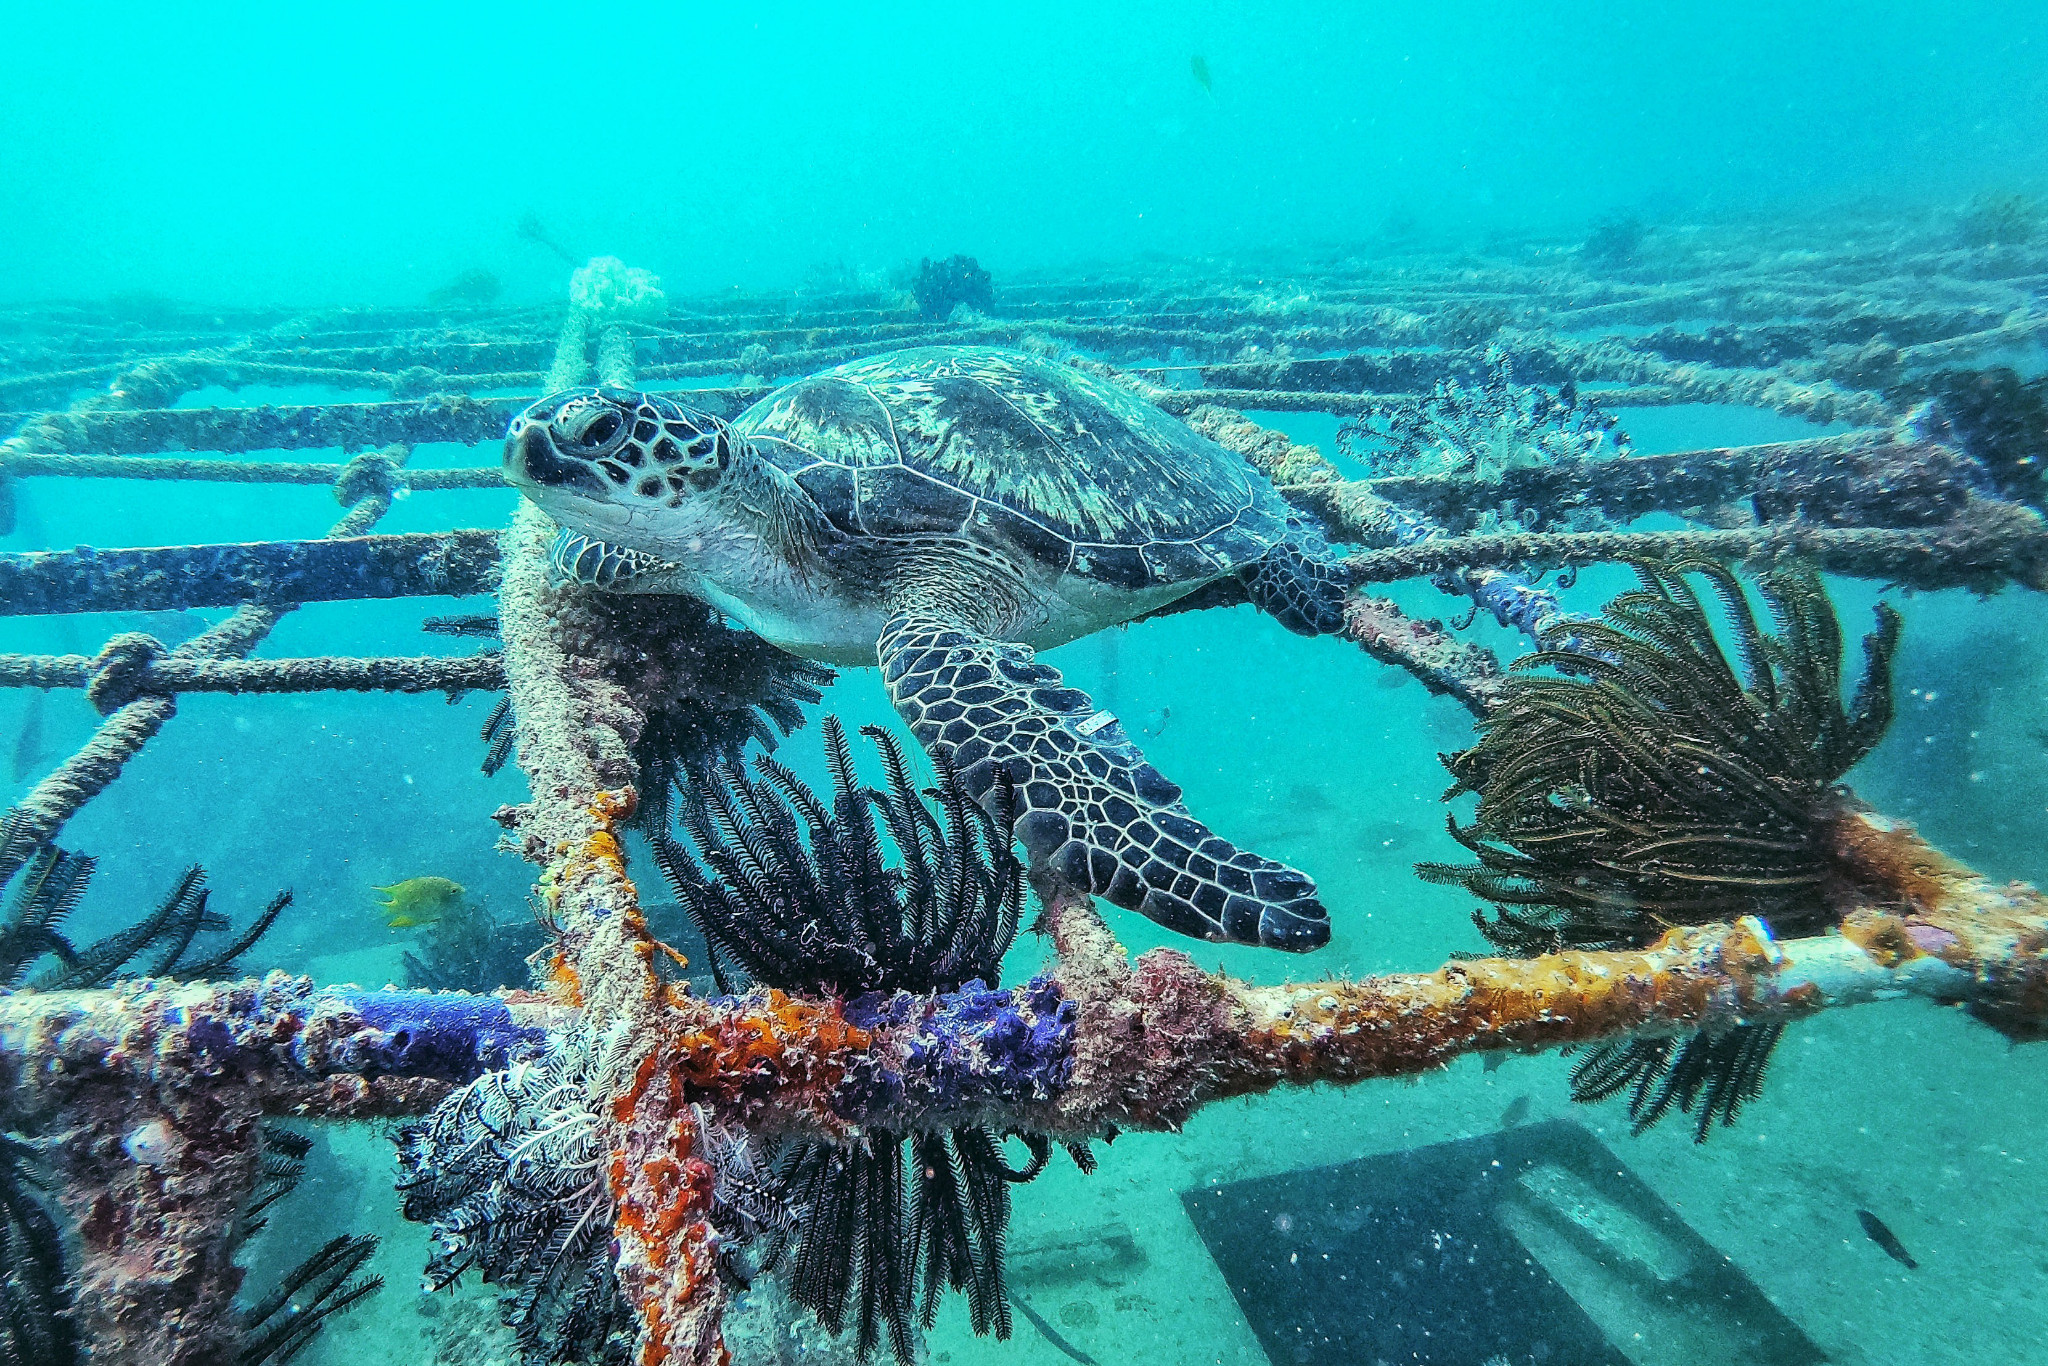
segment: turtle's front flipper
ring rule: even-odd
[[[994,640],[941,615],[907,610],[890,618],[878,642],[882,676],[897,710],[929,752],[948,758],[977,799],[995,785],[998,770],[1010,773],[1018,791],[1018,831],[1033,862],[1182,934],[1305,952],[1327,943],[1330,923],[1310,878],[1285,865],[1239,850],[1192,818],[1181,803],[1181,791],[1148,763],[1117,722],[1022,645]]]
[[[1343,604],[1349,583],[1320,535],[1297,523],[1293,538],[1277,542],[1264,557],[1239,571],[1251,601],[1295,633],[1308,636],[1336,634],[1344,628]]]

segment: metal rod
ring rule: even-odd
[[[454,531],[309,540],[27,553],[0,555],[0,615],[177,609],[229,605],[252,599],[278,603],[427,596],[463,596],[489,591],[495,581],[498,533],[484,530]]]
[[[63,477],[332,485],[350,466],[345,463],[247,461],[92,454],[31,454],[10,456],[0,463],[0,472],[19,477]],[[411,491],[506,487],[502,473],[496,466],[446,469],[406,470],[399,483]]]
[[[1896,438],[1890,431],[1867,431],[1789,442],[1599,459],[1572,458],[1509,469],[1489,478],[1468,473],[1384,477],[1331,483],[1291,483],[1281,492],[1320,508],[1341,495],[1341,484],[1356,483],[1365,491],[1461,530],[1469,527],[1484,511],[1506,505],[1555,513],[1581,508],[1594,508],[1618,523],[1655,511],[1727,506],[1754,508],[1767,521],[1810,512],[1828,525],[1924,526],[1949,521],[1984,484],[1984,470],[1972,459],[1944,445]]]
[[[1836,528],[1789,522],[1739,530],[1501,534],[1437,539],[1350,555],[1343,561],[1356,583],[1387,582],[1456,569],[1514,564],[1569,565],[1628,559],[1700,556],[1736,560],[1808,559],[1833,572],[1932,589],[1963,586],[1989,590],[2009,581],[2048,591],[2048,528],[2037,515],[1967,519],[1936,529]]]
[[[58,1111],[88,1088],[244,1091],[269,1113],[341,1118],[422,1113],[454,1086],[541,1048],[548,1030],[575,1023],[576,1012],[546,1002],[464,994],[315,986],[310,978],[273,973],[264,978],[222,983],[181,983],[145,977],[105,990],[0,994],[0,1067],[11,1083],[0,1090],[0,1123],[19,1128]]]
[[[1204,970],[1179,950],[1156,949],[1131,962],[1084,895],[1046,885],[1040,890],[1058,956],[1052,973],[1000,992],[973,987],[930,997],[796,998],[768,991],[708,1000],[671,992],[667,1009],[650,1020],[656,1047],[618,1111],[665,1094],[713,1103],[757,1133],[801,1132],[847,1142],[866,1127],[898,1132],[972,1122],[1085,1138],[1118,1129],[1179,1129],[1203,1105],[1272,1088],[1416,1075],[1473,1052],[1528,1051],[1803,1017],[1820,1010],[1909,995],[1961,1006],[2016,1039],[2048,1028],[2048,899],[2025,885],[1997,886],[1927,846],[1910,828],[1859,810],[1845,810],[1829,837],[1873,882],[1842,894],[1840,932],[1779,944],[1759,920],[1672,930],[1648,949],[1454,961],[1432,973],[1256,986]]]
[[[501,440],[511,418],[532,399],[482,399],[444,395],[418,401],[289,405],[242,408],[142,408],[126,411],[95,411],[42,415],[23,430],[28,440],[7,452],[123,455],[186,451],[236,451],[378,446],[395,442],[477,444]]]

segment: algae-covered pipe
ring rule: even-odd
[[[458,1085],[542,1047],[547,1031],[575,1022],[576,1013],[537,999],[315,986],[310,979],[273,973],[264,978],[225,983],[180,983],[147,977],[97,991],[0,994],[0,1122],[16,1127],[63,1109],[87,1089],[237,1092],[274,1114],[353,1118],[421,1113]]]
[[[83,612],[165,610],[236,605],[248,601],[283,603],[437,595],[464,596],[487,591],[496,583],[499,532],[484,529],[262,542],[0,554],[0,616]]]
[[[1551,1048],[1805,1015],[1905,995],[1962,1006],[2016,1038],[2048,1030],[2048,904],[2029,888],[1981,888],[1969,897],[1908,911],[1864,907],[1836,933],[1779,943],[1758,920],[1674,931],[1644,950],[1453,961],[1435,972],[1258,986],[1201,970],[1187,954],[1163,948],[1129,961],[1090,906],[1057,897],[1048,912],[1060,956],[1056,970],[1009,989],[817,1000],[764,991],[709,999],[673,992],[659,1018],[660,1043],[638,1089],[672,1078],[690,1098],[716,1103],[760,1132],[808,1131],[842,1139],[858,1128],[937,1128],[978,1118],[1073,1138],[1119,1129],[1177,1129],[1203,1104],[1287,1085],[1342,1084],[1432,1071],[1467,1053]],[[453,1086],[541,1047],[547,1032],[580,1024],[581,1011],[536,997],[318,987],[275,973],[258,982],[179,984],[146,979],[108,990],[0,995],[0,1117],[15,1123],[89,1083],[253,1090],[269,1112],[349,1117],[420,1112]]]

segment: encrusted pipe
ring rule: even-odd
[[[1958,1005],[2016,1039],[2048,1033],[2048,899],[2026,884],[1996,885],[1927,845],[1909,826],[1845,805],[1827,821],[1825,841],[1856,877],[1843,902],[1841,932],[1780,942],[1757,920],[1674,930],[1646,949],[1455,961],[1432,973],[1259,986],[1202,970],[1182,951],[1161,948],[1130,961],[1087,898],[1042,886],[1057,962],[1052,972],[1010,989],[814,1000],[766,990],[712,999],[665,991],[641,1023],[653,1048],[620,1106],[707,1100],[761,1132],[809,1131],[844,1141],[865,1125],[900,1130],[974,1120],[1079,1137],[1112,1128],[1177,1128],[1201,1105],[1282,1085],[1344,1083],[1430,1071],[1465,1053],[1549,1048],[1771,1020],[1907,995]],[[100,1081],[154,1086],[236,1082],[273,1114],[304,1106],[325,1114],[410,1112],[439,1084],[465,1081],[537,1044],[543,1030],[593,1024],[594,1014],[535,998],[313,987],[306,978],[271,977],[227,985],[133,982],[117,990],[0,996],[0,1114],[13,1124],[49,1111],[76,1088]]]
[[[1353,590],[1344,600],[1344,634],[1379,662],[1404,669],[1423,683],[1430,692],[1449,696],[1481,718],[1495,703],[1505,672],[1495,654],[1483,646],[1456,637],[1439,622],[1410,617],[1390,601]]]
[[[0,614],[17,615],[104,611],[166,610],[229,605],[253,599],[279,603],[434,595],[463,596],[488,591],[496,575],[499,533],[485,529],[364,536],[371,519],[365,511],[344,519],[344,536],[309,540],[59,551],[0,554]],[[388,495],[365,495],[366,506],[389,505]]]
[[[1505,504],[1556,515],[1588,507],[1621,524],[1651,512],[1711,508],[1752,510],[1766,522],[1800,516],[1830,526],[1932,526],[1953,520],[1982,486],[1985,472],[1974,460],[1940,444],[1899,438],[1893,433],[1865,431],[1829,437],[1665,454],[1563,459],[1504,470],[1492,477],[1466,473],[1382,477],[1361,482],[1363,489],[1463,531],[1485,511]],[[1282,486],[1282,493],[1320,512],[1343,494],[1344,484],[1300,483]]]
[[[1998,887],[1940,857],[1910,831],[1865,812],[1845,812],[1832,838],[1874,846],[1859,853],[1864,870],[1890,869],[1885,884],[1859,893],[1838,933],[1779,943],[1759,920],[1673,930],[1642,951],[1568,951],[1525,960],[1491,958],[1453,962],[1435,972],[1257,987],[1201,968],[1182,951],[1158,948],[1131,962],[1084,896],[1047,888],[1047,921],[1060,955],[1052,974],[1010,989],[815,1001],[762,990],[737,999],[677,999],[658,1051],[643,1067],[635,1091],[708,1102],[758,1132],[805,1132],[847,1142],[867,1127],[897,1132],[975,1122],[1082,1138],[1120,1129],[1178,1129],[1203,1105],[1272,1088],[1415,1075],[1472,1052],[1529,1051],[1802,1017],[1822,1009],[1909,995],[1962,1006],[2016,1039],[2048,1033],[2048,900],[2026,885]]]
[[[346,466],[326,463],[128,456],[96,454],[29,454],[7,457],[0,470],[16,477],[61,477],[319,485],[332,485]],[[401,483],[410,491],[506,487],[502,472],[494,467],[407,471]]]
[[[100,410],[47,415],[33,423],[33,442],[20,447],[20,455],[38,452],[86,455],[143,455],[173,451],[236,451],[379,446],[395,441],[440,442],[473,445],[501,439],[511,417],[532,399],[483,399],[442,395],[418,401],[232,408],[152,408],[135,411]],[[12,447],[0,448],[0,469],[18,456]]]
[[[1344,415],[1364,413],[1389,404],[1416,400],[1420,395],[1395,392],[1346,390],[1222,388],[1161,389],[1156,403],[1164,410],[1181,416],[1204,406],[1216,406],[1241,411],[1291,411]],[[1656,386],[1627,386],[1599,391],[1600,404],[1607,408],[1661,406],[1678,400],[1672,390]]]
[[[1768,561],[1796,556],[1835,572],[1930,589],[1965,586],[1989,590],[2009,581],[2048,591],[2048,527],[2038,515],[2010,504],[1975,499],[1969,515],[1941,528],[1816,527],[1798,522],[1740,529],[1639,532],[1514,533],[1423,540],[1390,549],[1364,551],[1345,558],[1354,583],[1388,582],[1460,568],[1531,562],[1564,565],[1642,558],[1706,557],[1729,560]]]
[[[0,1124],[38,1135],[63,1178],[60,1195],[77,1237],[71,1275],[74,1319],[94,1359],[134,1366],[214,1366],[234,1360],[241,1335],[237,1230],[258,1175],[263,1115],[369,1118],[422,1113],[455,1086],[537,1047],[560,1013],[545,1006],[462,996],[327,989],[278,973],[260,981],[220,984],[136,980],[107,991],[0,994]]]
[[[575,1023],[576,1013],[531,995],[491,996],[314,985],[310,978],[274,974],[227,984],[138,978],[104,990],[0,994],[0,1121],[11,1127],[33,1126],[64,1111],[85,1091],[98,1086],[152,1095],[193,1089],[243,1092],[261,1113],[335,1118],[420,1114],[455,1086],[540,1048],[547,1030]]]

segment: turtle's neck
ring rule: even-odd
[[[761,456],[748,441],[731,434],[733,459],[722,481],[707,497],[715,501],[726,522],[752,531],[768,553],[787,562],[799,579],[807,578],[820,561],[831,528],[808,495],[788,475]]]
[[[735,441],[735,457],[720,485],[695,499],[697,515],[690,530],[666,555],[678,564],[678,579],[673,590],[699,597],[758,635],[793,653],[838,664],[872,664],[878,621],[863,615],[863,601],[845,596],[826,559],[836,533],[816,506],[787,474]]]

